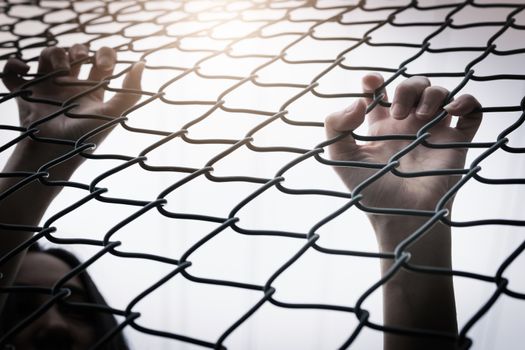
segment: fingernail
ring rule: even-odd
[[[142,72],[145,66],[145,61],[140,61],[136,63],[135,63],[132,68],[135,72],[140,73]]]
[[[399,103],[396,103],[391,106],[391,113],[394,118],[400,117],[406,114],[406,110],[404,106]]]
[[[57,70],[66,70],[70,69],[70,67],[69,62],[65,61],[55,61],[53,65]]]
[[[430,111],[429,105],[425,104],[423,104],[417,108],[416,113],[417,114],[424,115],[428,115]]]
[[[372,86],[372,85],[365,81],[363,83],[364,89],[365,91],[370,92],[374,92],[374,91],[376,88],[376,86]]]
[[[363,84],[366,90],[368,90],[372,92],[380,86],[380,84],[370,84],[370,82],[366,79],[365,79],[368,75],[368,77],[373,76],[379,80],[377,81],[381,83],[383,80],[383,78],[381,74],[377,73],[368,73],[363,79]]]
[[[52,67],[55,69],[69,69],[69,63],[65,55],[57,55],[59,54],[52,56],[51,59]]]
[[[83,47],[80,50],[79,48],[78,54],[78,58],[83,58],[88,57],[89,53],[89,50],[87,48]]]
[[[102,56],[103,57],[98,57],[96,63],[98,68],[99,68],[106,71],[112,69],[113,65],[111,60],[109,58]]]
[[[459,105],[458,101],[456,101],[458,100],[454,101],[444,106],[443,109],[448,111],[452,109],[456,109]]]

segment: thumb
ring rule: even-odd
[[[366,103],[364,99],[360,99],[344,110],[330,114],[325,121],[325,128],[326,134],[329,139],[333,138],[345,132],[352,131],[359,127],[364,121],[366,109]],[[349,135],[341,140],[330,145],[329,146],[330,153],[334,160],[353,160],[351,159],[343,159],[351,157],[351,154],[357,150],[358,146],[352,136]]]
[[[384,79],[382,75],[378,73],[369,73],[362,78],[362,88],[364,93],[375,93],[380,91],[375,91],[378,89],[384,84]],[[389,109],[378,104],[368,113],[368,119],[369,123],[371,123],[388,118],[390,114]],[[383,88],[381,92],[384,95],[382,99],[383,101],[388,102],[388,97],[385,89]],[[365,98],[367,105],[370,105],[374,100],[370,98]]]

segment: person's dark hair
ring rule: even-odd
[[[118,324],[115,318],[111,313],[97,311],[91,313],[92,323],[97,339],[100,339],[110,331],[116,328]],[[43,249],[39,244],[33,244],[27,251],[32,252],[48,254],[59,259],[68,265],[72,269],[81,264],[77,257],[64,249],[56,248]],[[84,287],[86,294],[88,303],[96,304],[103,307],[108,305],[86,270],[77,275]],[[10,294],[3,312],[0,316],[0,334],[5,334],[10,328],[14,326],[13,321],[11,316],[16,314],[15,309],[16,303],[9,302],[12,294]],[[128,350],[129,348],[121,332],[117,333],[109,340],[105,343],[102,349],[107,350]]]

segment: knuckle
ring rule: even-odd
[[[465,95],[461,95],[458,99],[464,100],[464,103],[468,104],[466,105],[480,106],[480,104],[479,102],[473,95],[469,94],[463,94]]]
[[[53,46],[49,47],[49,54],[54,55],[59,54],[64,52],[64,49],[57,46]]]
[[[70,48],[69,52],[72,57],[73,58],[77,58],[87,56],[89,52],[87,47],[85,45],[79,44],[75,44]]]
[[[469,94],[464,94],[460,96],[462,97],[461,98],[466,100],[467,101],[477,101],[475,97],[473,95]]]
[[[430,81],[427,77],[423,76],[414,76],[408,79],[409,80],[413,79],[412,80],[414,83],[424,85],[422,86],[427,86],[427,87],[431,86],[431,82]]]
[[[49,48],[48,54],[50,58],[55,59],[61,59],[66,57],[66,53],[64,49],[56,46],[53,46]]]
[[[109,55],[113,56],[115,55],[115,51],[111,48],[106,46],[103,46],[97,50],[97,54],[102,55]]]
[[[407,79],[401,83],[396,87],[395,93],[394,100],[398,100],[400,98],[404,99],[408,98],[412,100],[414,99],[418,99],[425,90],[430,87],[430,83],[429,79],[423,76],[414,76]]]
[[[98,60],[102,58],[110,62],[116,62],[116,55],[115,51],[111,48],[106,46],[102,46],[104,47],[99,48],[96,53],[96,59]]]
[[[85,45],[76,43],[78,44],[74,44],[71,48],[71,51],[80,52],[87,52],[87,47]]]
[[[424,96],[426,98],[432,98],[430,99],[439,98],[444,98],[449,95],[449,90],[443,87],[439,86],[430,86],[426,88],[425,87]]]
[[[398,97],[402,96],[404,97],[408,95],[413,95],[417,94],[417,89],[415,85],[406,80],[406,81],[400,84],[396,87],[395,94]]]
[[[437,93],[441,95],[447,95],[449,94],[449,90],[441,86],[430,86],[426,88],[433,93]]]
[[[340,115],[342,113],[338,112],[333,112],[329,114],[325,117],[325,118],[324,122],[325,126],[329,126],[333,124],[336,118],[337,119]]]
[[[43,57],[49,56],[52,52],[56,46],[49,46],[51,47],[47,47],[42,50],[40,56]]]

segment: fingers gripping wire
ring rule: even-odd
[[[339,312],[350,316],[358,322],[335,347],[352,348],[356,339],[367,329],[432,339],[451,339],[467,349],[475,341],[468,332],[502,295],[521,301],[525,295],[511,288],[502,273],[525,248],[517,246],[495,275],[417,265],[411,261],[410,246],[425,236],[436,221],[451,227],[524,226],[525,220],[490,218],[460,222],[450,218],[447,204],[467,182],[504,185],[525,185],[524,178],[488,179],[480,170],[485,159],[497,151],[522,155],[525,149],[509,145],[510,134],[524,123],[523,102],[485,107],[462,91],[467,84],[494,84],[504,79],[525,82],[524,72],[481,75],[476,68],[492,56],[513,56],[524,52],[522,47],[505,50],[496,45],[508,32],[525,30],[514,18],[524,7],[518,4],[504,4],[508,16],[492,22],[477,21],[456,25],[454,17],[470,8],[482,11],[498,4],[472,1],[426,6],[413,2],[403,5],[375,5],[373,1],[348,2],[340,1],[246,1],[242,3],[216,0],[205,6],[200,2],[130,1],[124,3],[100,2],[92,6],[74,1],[62,1],[64,7],[44,1],[25,6],[9,1],[1,6],[8,23],[1,25],[4,70],[1,78],[7,90],[0,94],[0,107],[17,98],[19,107],[43,112],[37,120],[22,120],[19,127],[0,122],[0,131],[21,133],[0,145],[4,153],[31,139],[42,147],[69,147],[35,169],[2,172],[2,177],[19,180],[0,195],[2,201],[35,182],[52,189],[61,186],[84,192],[82,199],[59,210],[41,226],[2,222],[0,229],[36,233],[0,260],[4,265],[35,242],[49,242],[64,246],[79,245],[99,250],[91,258],[74,268],[66,279],[72,279],[103,258],[141,260],[169,267],[169,272],[142,289],[123,309],[88,301],[77,306],[93,313],[104,313],[118,316],[119,323],[96,341],[99,348],[127,329],[177,342],[212,348],[227,348],[229,338],[270,305],[293,313],[300,309]],[[407,327],[380,325],[365,303],[369,296],[405,268],[425,274],[455,276],[494,285],[495,292],[470,318],[457,335]],[[143,324],[135,305],[151,297],[168,282],[182,279],[189,283],[258,293],[256,301],[221,329],[216,340],[198,335],[189,336],[176,327],[154,328]],[[392,261],[392,269],[375,284],[363,291],[355,304],[306,303],[280,300],[278,282],[289,268],[300,265],[303,255],[313,251],[328,256]],[[198,275],[192,267],[198,264],[197,253],[215,245],[218,238],[230,231],[244,237],[276,237],[301,243],[261,284]],[[425,218],[426,224],[413,231],[390,252],[372,252],[323,246],[321,228],[352,209],[363,213]],[[345,205],[327,215],[320,205],[317,222],[303,232],[281,230],[268,224],[265,229],[253,229],[241,219],[241,212],[273,189],[286,196],[317,196],[348,201]],[[126,238],[118,232],[151,213],[172,221],[207,223],[216,226],[177,257],[123,249]],[[382,207],[369,197],[369,189],[388,176],[408,179],[444,176],[455,178],[430,208]],[[242,184],[254,187],[222,216],[203,212],[177,212],[169,204],[178,198],[173,194],[199,180],[214,184]],[[105,204],[133,208],[132,215],[114,220],[113,227],[101,236],[63,238],[55,232],[60,219],[91,203]],[[330,189],[292,187],[287,174],[308,161],[315,161],[317,166],[336,167],[339,174],[357,173],[352,192]],[[129,183],[129,196],[113,194],[102,181],[138,167],[146,174],[169,173],[178,177],[154,197],[138,201],[133,195],[137,184]],[[444,151],[478,149],[482,151],[471,164],[429,169],[404,169],[402,163],[422,147]],[[276,164],[272,174],[247,175],[241,163],[236,174],[221,175],[218,168],[241,150],[258,155],[277,153],[290,156],[286,164]],[[199,167],[172,156],[166,164],[155,164],[147,158],[153,153],[178,142],[187,146],[214,146],[214,155]],[[140,137],[156,139],[135,154],[93,153],[93,149],[117,127],[132,141]],[[113,161],[117,163],[86,183],[54,178],[54,171],[69,163]],[[220,132],[205,138],[194,137],[197,129],[222,114],[229,118],[251,116],[254,121],[243,134]],[[497,139],[484,142],[473,141],[482,115],[521,113],[521,117],[500,132]],[[438,70],[414,72],[411,66],[426,56],[467,52],[471,58],[457,71]],[[350,107],[327,118],[294,112],[294,108],[312,97],[318,103],[347,98]],[[485,36],[483,45],[437,46],[438,35],[489,27],[495,30]],[[323,81],[337,74],[361,75],[367,71],[360,89],[329,92],[323,89]],[[278,90],[284,93],[264,99],[277,102],[263,105],[255,98],[250,106],[232,104],[233,95],[249,86],[263,92]],[[363,143],[397,142],[398,150],[376,163],[361,154]],[[50,294],[49,309],[68,299],[57,286],[44,291],[34,286],[22,290],[14,286],[1,289],[4,294],[17,295],[31,291]],[[379,128],[391,116],[398,122],[412,122],[412,129],[367,135],[358,131],[366,119],[369,128]],[[279,127],[291,130],[286,144],[260,145],[258,138],[270,129]],[[319,130],[326,126],[327,135],[307,148],[294,143],[307,128]],[[40,316],[37,306],[26,315],[24,326],[12,325],[9,339],[4,339],[3,349],[15,349],[9,342]],[[355,64],[360,49],[375,57],[378,48],[386,48],[404,55]],[[23,9],[37,13],[32,18],[46,29],[31,36],[20,32],[28,18],[19,12]],[[182,118],[175,129],[136,122],[142,117],[152,119],[162,117]],[[425,33],[419,42],[403,42],[403,35],[381,35],[386,27],[393,33],[405,28]],[[211,97],[194,97],[182,83],[192,76],[203,84],[194,90],[217,92]],[[268,78],[265,72],[285,64],[291,75]],[[168,109],[192,106],[202,112],[180,116]],[[156,65],[159,56],[167,57],[172,51],[186,58]],[[457,84],[446,88],[433,84],[433,79],[449,78]],[[86,34],[84,43],[66,45],[74,33]],[[148,107],[155,104],[163,105],[164,110],[153,116]],[[410,12],[420,15],[416,21],[402,20]],[[449,130],[445,139],[436,137],[438,128]],[[48,93],[59,85],[63,95]],[[317,50],[304,50],[310,42]],[[65,122],[68,133],[58,130]],[[251,59],[248,69],[240,63]],[[119,40],[106,45],[110,36]],[[300,79],[291,74],[298,68]],[[288,335],[299,340],[300,333]],[[454,126],[452,117],[459,116]]]

